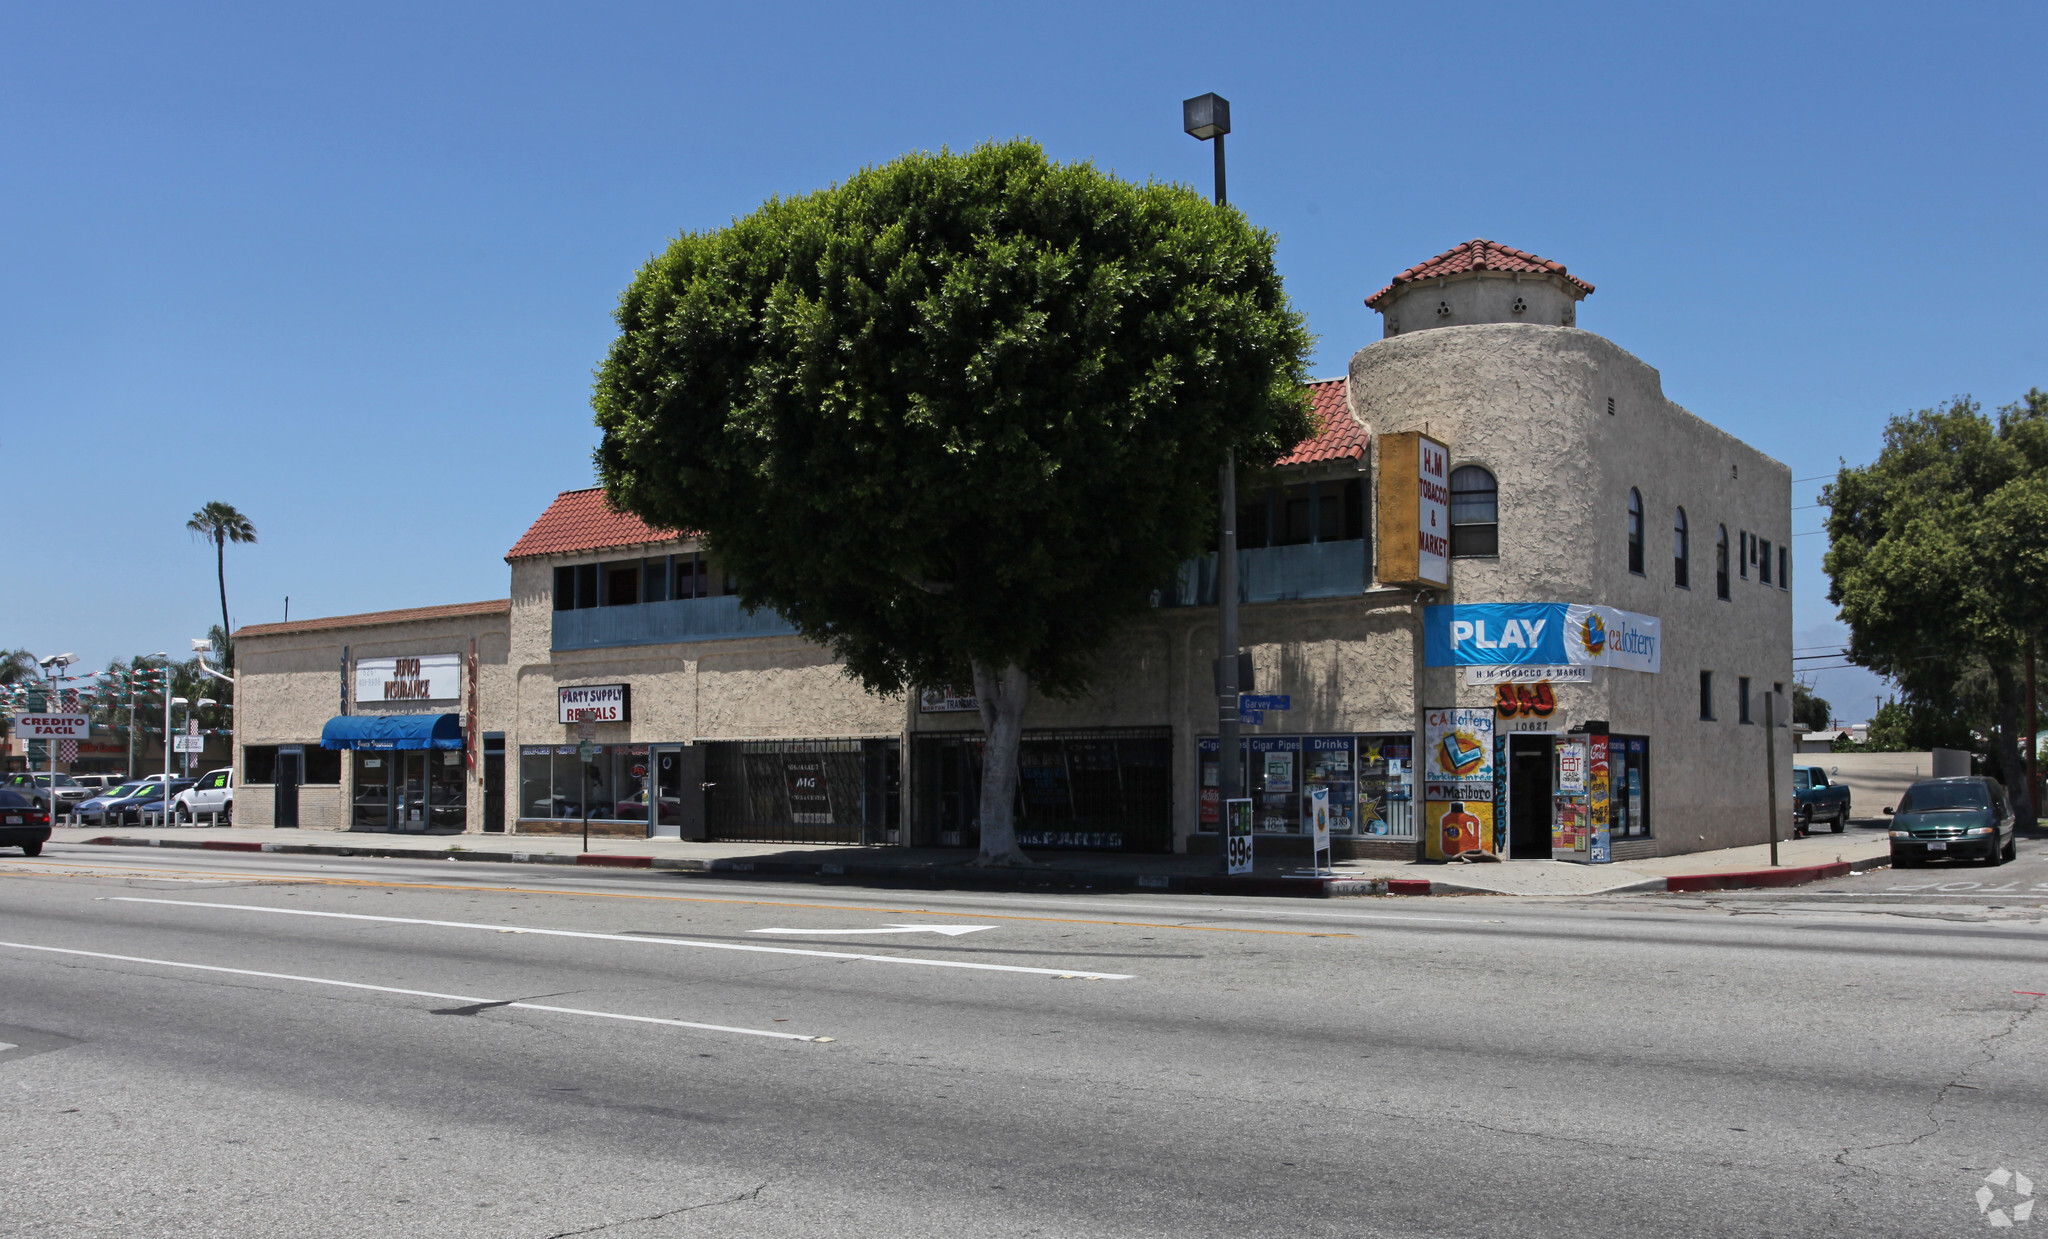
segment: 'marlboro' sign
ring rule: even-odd
[[[31,739],[89,739],[91,725],[89,716],[58,714],[28,714],[14,716],[12,721],[18,735]]]

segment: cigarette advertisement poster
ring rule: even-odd
[[[1589,762],[1589,830],[1588,863],[1609,863],[1611,859],[1611,804],[1610,767],[1608,747],[1609,739],[1606,735],[1593,735],[1588,738]]]
[[[1586,736],[1573,736],[1557,743],[1553,804],[1552,859],[1585,863],[1589,860],[1590,837],[1589,822],[1589,745]]]
[[[1425,712],[1425,747],[1423,776],[1425,787],[1425,850],[1431,859],[1450,859],[1468,851],[1498,852],[1494,812],[1495,776],[1494,714],[1490,709],[1432,709]]]

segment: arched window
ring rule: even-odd
[[[1674,527],[1674,584],[1679,587],[1689,588],[1689,529],[1685,511],[1681,505],[1675,510]]]
[[[1450,556],[1455,557],[1490,557],[1498,555],[1498,488],[1494,475],[1482,466],[1464,465],[1452,471],[1449,484],[1450,536]]]
[[[1642,499],[1638,489],[1632,487],[1629,493],[1627,534],[1628,538],[1628,568],[1630,572],[1639,575],[1644,575],[1644,515]]]
[[[1730,597],[1730,540],[1725,524],[1719,527],[1716,549],[1716,584],[1717,598],[1727,601]]]

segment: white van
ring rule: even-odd
[[[175,820],[194,824],[201,818],[217,819],[218,824],[225,826],[232,822],[235,781],[233,768],[222,768],[208,773],[174,797],[172,811]]]

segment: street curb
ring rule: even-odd
[[[703,859],[615,855],[600,853],[542,853],[466,851],[437,853],[406,849],[119,837],[110,835],[77,841],[85,845],[245,851],[298,855],[525,864],[552,864],[651,870],[686,876],[729,878],[800,878],[835,883],[938,889],[1130,891],[1317,899],[1385,895],[1394,882],[1436,888],[1411,893],[1493,893],[1405,879],[1331,877],[1251,877],[1067,871],[1048,869],[978,870],[965,865],[925,868],[841,862]]]
[[[1828,864],[1733,872],[1672,876],[1665,879],[1663,889],[1669,892],[1682,892],[1789,887],[1890,866],[1889,856]]]

